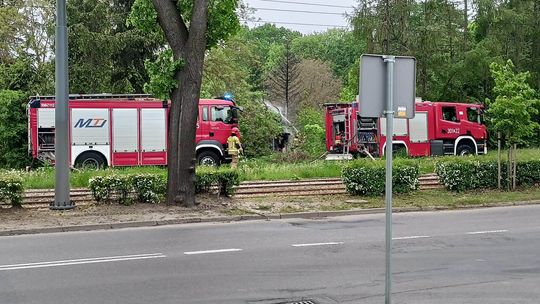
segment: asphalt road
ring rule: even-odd
[[[0,237],[0,304],[20,303],[71,303],[246,303],[271,304],[304,299],[320,304],[335,303],[384,303],[384,214],[309,220],[281,220],[220,224],[197,224],[147,228]],[[540,303],[540,205],[472,210],[394,214],[393,303],[429,304],[438,303]]]

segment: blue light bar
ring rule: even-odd
[[[225,92],[223,98],[226,100],[233,101],[233,97],[234,97],[232,93],[230,92]]]

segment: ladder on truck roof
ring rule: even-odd
[[[153,99],[152,95],[148,94],[112,94],[104,93],[102,94],[70,94],[69,97],[70,100],[76,99],[79,100],[86,100],[107,99],[125,99],[129,100],[142,99]],[[44,100],[55,100],[57,96],[32,96],[31,99]]]
[[[346,107],[345,112],[345,118],[344,131],[343,154],[347,155],[348,153],[349,155],[350,144],[352,140],[351,136],[350,138],[351,109]]]

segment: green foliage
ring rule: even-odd
[[[509,144],[518,143],[522,143],[526,138],[531,136],[540,125],[536,122],[532,120],[532,116],[538,114],[540,105],[540,101],[535,98],[536,92],[528,85],[529,73],[514,73],[514,65],[509,59],[505,65],[494,63],[490,64],[491,72],[496,84],[493,92],[497,95],[495,101],[485,100],[489,107],[487,111],[493,131],[502,133]]]
[[[532,186],[540,184],[540,160],[533,160],[529,161],[518,162],[516,166],[516,171],[517,180],[518,184],[525,186]]]
[[[441,183],[445,185],[449,190],[458,191],[463,191],[475,189],[493,189],[498,187],[497,179],[498,173],[497,162],[492,160],[466,159],[451,159],[437,162],[436,167],[436,172],[439,176]],[[523,186],[539,185],[540,181],[540,160],[525,160],[517,162],[517,184]],[[506,166],[504,162],[501,169],[502,177],[501,184],[504,185],[508,180]]]
[[[96,202],[106,201],[105,202],[117,201],[124,205],[131,205],[134,201],[131,195],[133,191],[133,186],[130,182],[130,176],[126,175],[111,175],[107,176],[101,176],[95,177],[89,180],[89,187]]]
[[[184,60],[174,60],[172,50],[168,49],[159,54],[157,59],[154,61],[148,60],[144,63],[151,81],[144,85],[144,91],[156,97],[164,100],[168,99],[173,89],[177,88],[178,83],[175,78],[176,73],[184,67]]]
[[[350,102],[356,100],[356,97],[359,93],[359,69],[360,61],[358,58],[353,65],[349,68],[347,76],[347,80],[345,85],[342,89],[340,100],[346,102]]]
[[[98,202],[117,202],[124,205],[130,205],[136,202],[145,203],[151,203],[155,204],[163,201],[166,193],[167,182],[164,174],[113,174],[109,175],[92,177],[89,181],[89,187],[92,192],[93,198]],[[239,184],[239,175],[235,170],[224,168],[217,169],[216,168],[197,168],[195,187],[197,193],[201,193],[210,192],[215,187],[219,189],[219,194],[230,196],[234,193],[234,187]]]
[[[331,29],[324,32],[298,37],[292,41],[292,46],[293,52],[303,59],[314,59],[322,61],[329,62],[335,75],[344,81],[347,77],[348,71],[363,52],[365,45],[353,32],[343,29]],[[358,65],[355,65],[356,69],[358,69]]]
[[[325,133],[323,117],[323,113],[319,110],[307,107],[301,110],[298,115],[297,121],[300,128],[298,144],[301,151],[306,153],[311,157],[317,157],[321,155],[325,152]]]
[[[310,156],[315,157],[322,155],[325,151],[325,130],[321,126],[314,124],[305,125],[301,134],[300,135],[300,149],[305,152],[309,154]]]
[[[272,152],[272,141],[283,131],[280,117],[275,113],[269,110],[262,102],[258,102],[255,100],[245,100],[243,101],[239,101],[239,105],[244,108],[240,118],[240,122],[241,140],[243,144],[245,155],[248,157],[258,157],[268,155]]]
[[[306,107],[299,111],[297,120],[297,124],[299,125],[301,130],[303,130],[304,126],[311,125],[316,125],[322,127],[320,128],[324,127],[324,114],[321,110],[309,107]]]
[[[358,160],[343,168],[342,177],[348,192],[353,195],[367,195],[374,196],[383,194],[385,190],[385,163],[382,161]],[[419,173],[418,167],[414,162],[408,161],[395,161],[393,168],[393,191],[396,193],[407,193],[417,189],[419,185],[418,177]]]
[[[450,160],[437,162],[435,169],[440,179],[441,183],[447,187],[448,190],[461,191],[479,188],[497,188],[497,162],[491,161],[487,162],[483,162],[476,160],[454,159]]]
[[[145,60],[154,60],[156,51],[163,45],[162,37],[151,33],[144,33],[138,29],[127,26],[126,18],[131,9],[132,0],[103,1],[99,0],[76,0],[67,2],[67,12],[69,31],[69,61],[70,91],[76,93],[142,93],[144,83],[149,79],[144,66]]]
[[[217,176],[217,184],[219,188],[219,193],[222,195],[231,196],[234,192],[234,187],[238,186],[240,182],[240,178],[238,172],[232,169],[219,169]]]
[[[27,131],[26,104],[28,100],[28,96],[22,92],[4,90],[0,92],[0,107],[2,110],[0,113],[0,143],[0,167],[5,168],[24,168],[29,162],[28,152],[27,148],[28,142]]]
[[[241,103],[250,101],[254,99],[258,100],[262,98],[262,93],[254,91],[250,82],[250,68],[258,64],[258,60],[254,54],[253,48],[246,44],[239,36],[236,36],[208,51],[205,59],[203,80],[201,92],[201,97],[206,98],[221,96],[226,92],[233,92],[236,100]]]
[[[6,202],[10,202],[13,207],[21,207],[22,199],[22,195],[24,188],[23,189],[22,179],[16,174],[12,172],[7,172],[9,173],[4,173],[0,174],[0,201]]]
[[[157,21],[157,13],[153,5],[151,0],[135,0],[133,3],[132,8],[126,21],[127,25],[136,27],[145,31],[148,33],[159,33],[163,38],[163,34],[159,25]]]
[[[197,193],[203,193],[210,192],[214,186],[218,189],[219,194],[227,196],[232,196],[234,193],[234,187],[239,185],[240,179],[238,171],[230,168],[223,167],[218,169],[209,167],[198,167],[196,173],[196,185],[195,183]]]
[[[139,175],[134,175],[130,176],[130,182],[137,196],[137,201],[145,203],[158,203],[163,201],[166,190],[166,179],[164,175],[146,174],[141,174]]]

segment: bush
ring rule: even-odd
[[[237,171],[229,168],[221,168],[217,169],[205,167],[198,167],[196,174],[196,180],[195,184],[196,188],[196,193],[206,193],[211,191],[215,186],[221,195],[230,196],[234,193],[234,186],[239,185],[240,181],[239,175]]]
[[[234,193],[234,187],[239,185],[240,181],[239,175],[236,170],[226,169],[222,169],[216,173],[217,178],[217,184],[219,188],[219,194],[223,195],[230,196]]]
[[[385,191],[385,165],[383,161],[360,160],[352,163],[344,168],[342,172],[342,177],[348,192],[353,195],[382,195]],[[418,177],[419,173],[418,167],[413,161],[400,161],[393,164],[393,192],[398,193],[406,193],[418,189],[419,183]]]
[[[436,163],[436,171],[441,181],[449,190],[458,191],[463,191],[475,189],[492,189],[498,187],[497,179],[498,173],[497,162],[492,160],[482,161],[477,159],[467,160],[452,159]],[[540,184],[540,160],[533,160],[529,161],[517,162],[516,179],[517,184],[523,186],[530,186]],[[508,182],[507,169],[507,164],[503,162],[501,168],[502,179],[500,183],[504,186]]]
[[[11,203],[12,207],[22,207],[21,202],[22,204],[22,196],[23,190],[22,180],[20,177],[10,174],[6,174],[4,175],[0,175],[0,201],[7,202]]]
[[[540,160],[535,160],[529,161],[518,162],[516,166],[516,176],[518,184],[524,186],[529,186],[540,185]]]
[[[128,206],[134,202],[149,203],[157,203],[162,202],[166,194],[167,184],[165,176],[158,174],[127,174],[125,175],[112,175],[95,177],[89,180],[89,186],[93,196],[97,202],[107,201],[111,202],[115,201]],[[234,193],[234,186],[239,185],[239,174],[234,170],[225,168],[217,169],[201,167],[197,169],[195,185],[196,193],[203,193],[212,191],[212,189],[218,189],[219,194],[230,196]]]
[[[167,180],[161,175],[143,174],[135,175],[130,177],[130,182],[136,194],[138,202],[147,203],[157,203],[161,202],[164,198],[166,192],[167,186]]]
[[[131,175],[110,175],[108,176],[99,176],[89,180],[89,186],[94,198],[97,202],[106,201],[117,201],[124,205],[130,205],[133,201],[132,194],[134,190],[131,180]]]

